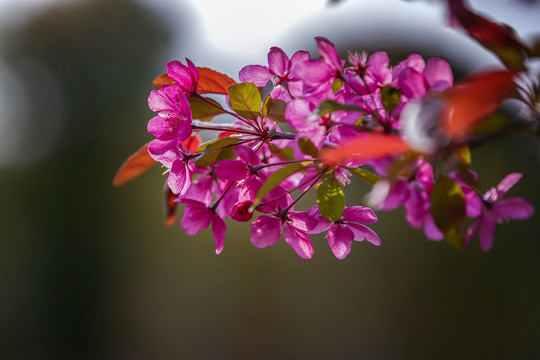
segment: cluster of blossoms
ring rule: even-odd
[[[307,51],[297,51],[289,58],[283,50],[274,46],[268,53],[268,66],[248,65],[239,72],[240,84],[225,75],[206,68],[198,68],[190,61],[172,61],[167,64],[167,72],[156,79],[148,100],[149,108],[158,114],[148,122],[148,132],[156,138],[123,166],[132,170],[135,164],[147,169],[155,160],[168,170],[166,185],[170,223],[177,204],[185,204],[180,224],[186,234],[192,235],[211,226],[218,255],[224,247],[226,228],[225,218],[251,223],[251,243],[260,248],[271,246],[282,236],[301,258],[312,258],[313,246],[309,235],[325,232],[330,248],[337,258],[344,259],[350,252],[353,241],[366,241],[379,246],[382,240],[366,224],[378,221],[374,211],[366,206],[345,206],[345,187],[356,175],[374,187],[367,197],[368,205],[381,210],[392,210],[403,205],[410,225],[416,228],[423,227],[426,237],[433,240],[446,238],[459,247],[467,246],[474,234],[478,232],[481,249],[491,249],[497,222],[510,219],[525,219],[534,212],[528,201],[519,198],[501,199],[520,178],[520,174],[510,174],[497,186],[482,196],[479,192],[475,173],[469,169],[470,159],[467,143],[471,130],[452,117],[461,110],[453,101],[467,95],[477,84],[476,80],[457,88],[453,86],[453,77],[449,64],[443,58],[432,58],[426,61],[416,53],[392,67],[386,52],[349,52],[346,60],[340,58],[333,44],[320,36],[317,42],[320,57],[314,61]],[[298,210],[297,203],[311,189],[317,190],[317,204],[306,210]],[[494,76],[504,90],[513,77],[503,73],[487,74],[490,81]],[[216,139],[202,144],[198,134],[205,130],[216,131]],[[227,106],[203,94],[225,94]],[[228,123],[211,121],[217,116],[230,118]],[[444,161],[447,167],[437,166],[435,173],[433,164]],[[466,217],[473,218],[472,225],[467,228]]]

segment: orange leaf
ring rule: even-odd
[[[176,213],[177,203],[174,201],[179,197],[176,195],[171,191],[166,182],[164,186],[165,206],[165,224],[168,228],[173,225],[176,219]]]
[[[497,70],[474,75],[468,78],[461,87],[452,88],[445,94],[446,106],[445,115],[443,121],[443,127],[447,134],[452,138],[458,138],[468,135],[475,125],[477,125],[482,119],[495,111],[499,106],[501,102],[513,85],[512,81],[515,73],[511,71],[501,70]]]
[[[135,153],[129,157],[122,165],[116,174],[113,180],[113,185],[117,187],[122,185],[127,182],[137,177],[148,170],[150,167],[156,163],[154,159],[152,159],[148,153],[148,144],[145,144]]]
[[[183,141],[182,145],[191,153],[196,153],[201,143],[201,139],[199,135],[195,134]]]
[[[197,67],[199,75],[199,79],[197,87],[197,92],[200,94],[212,93],[217,94],[227,94],[227,90],[228,86],[237,83],[228,76],[224,74],[208,68],[204,67]]]
[[[176,84],[173,79],[172,79],[165,73],[160,75],[157,78],[152,81],[152,85],[157,89],[160,89],[166,86],[171,86]]]
[[[362,160],[370,160],[406,152],[411,149],[404,140],[398,135],[368,134],[364,134],[341,145],[335,148],[330,148],[324,149],[321,153],[321,157],[325,163],[332,166],[349,159]]]

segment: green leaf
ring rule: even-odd
[[[218,107],[213,106],[202,100],[194,97],[189,100],[193,119],[198,119],[204,121],[208,121],[212,120],[215,116],[226,113],[225,111],[220,109],[221,105],[216,101],[210,98],[205,98],[205,100],[209,101]]]
[[[338,92],[343,86],[343,82],[341,80],[337,79],[333,82],[332,89],[334,93],[334,94]]]
[[[486,48],[494,53],[508,69],[521,71],[526,69],[525,63],[526,59],[526,55],[525,50],[519,47],[509,46],[498,44],[494,44],[482,43]]]
[[[341,104],[331,100],[327,100],[322,102],[307,119],[307,121],[313,121],[323,116],[331,113],[337,111],[356,111],[361,112],[364,110],[358,106],[345,104]]]
[[[508,115],[502,114],[493,114],[481,121],[478,125],[474,127],[474,134],[481,134],[492,133],[500,131],[507,127],[510,123],[512,119]]]
[[[197,167],[203,167],[207,166],[216,161],[219,154],[222,150],[230,147],[241,140],[235,137],[229,137],[227,138],[219,139],[202,144],[197,151],[202,153],[198,158],[195,163]]]
[[[465,145],[455,149],[453,153],[457,160],[461,163],[465,165],[470,165],[471,163],[471,152],[469,146]]]
[[[262,89],[261,92],[261,101],[264,103],[270,95],[270,94],[274,88],[277,76],[275,76],[271,78]]]
[[[363,180],[368,183],[368,184],[373,185],[383,178],[369,171],[359,168],[352,168],[348,167],[347,169],[358,176]]]
[[[262,113],[263,117],[266,117],[274,121],[279,122],[286,122],[285,117],[285,112],[287,105],[283,100],[277,99],[267,98],[262,108]]]
[[[448,177],[440,176],[437,179],[433,187],[431,195],[431,211],[436,225],[445,235],[447,240],[459,249],[463,249],[464,243],[462,234],[462,230],[465,220],[465,197],[461,188],[457,182]]]
[[[318,188],[317,198],[317,202],[321,215],[330,222],[338,221],[342,217],[345,206],[345,195],[342,187],[339,181],[333,176],[322,182]]]
[[[269,146],[269,150],[275,155],[282,161],[287,161],[294,160],[294,155],[293,153],[294,151],[292,147],[285,148],[281,149],[276,145],[272,143],[269,143],[268,146]]]
[[[304,167],[311,163],[310,161],[303,162],[291,164],[279,169],[268,177],[259,190],[255,198],[253,203],[252,208],[256,208],[257,206],[265,196],[269,193],[283,181],[290,176],[304,169]]]
[[[394,88],[390,86],[387,86],[381,89],[381,101],[384,107],[388,112],[392,112],[400,103],[400,99],[402,92],[398,89]]]
[[[229,102],[232,110],[244,118],[251,119],[255,121],[260,114],[261,102],[261,95],[257,87],[251,83],[241,83],[239,84],[234,84],[228,87]]]
[[[298,144],[300,149],[305,155],[309,155],[313,157],[313,158],[317,158],[319,155],[319,151],[315,145],[306,137],[302,137],[298,140]]]

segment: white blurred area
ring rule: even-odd
[[[498,66],[498,61],[460,31],[447,28],[444,8],[435,1],[374,0],[345,0],[333,5],[325,0],[135,0],[158,14],[157,19],[164,22],[174,30],[169,59],[163,59],[164,63],[172,58],[182,59],[187,56],[197,65],[210,67],[236,78],[239,70],[246,64],[266,64],[266,55],[270,46],[279,46],[290,54],[299,48],[310,50],[316,56],[314,36],[325,36],[342,48],[359,43],[369,49],[385,50],[385,44],[396,44],[412,49],[420,45],[437,55],[448,57],[451,63],[471,69],[489,66]],[[29,166],[47,155],[62,134],[63,114],[63,100],[62,89],[58,88],[53,77],[43,65],[29,63],[30,71],[36,71],[36,79],[47,81],[55,103],[47,103],[43,111],[56,111],[55,123],[36,129],[28,128],[28,113],[25,109],[30,98],[11,70],[2,60],[3,30],[16,27],[56,4],[71,4],[87,0],[0,0],[0,168]],[[540,4],[514,0],[471,0],[472,7],[499,21],[507,22],[527,39],[540,32]],[[178,21],[180,12],[187,12],[191,18],[192,26],[188,34]]]

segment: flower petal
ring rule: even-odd
[[[237,181],[245,179],[249,175],[249,170],[244,161],[242,160],[233,160],[227,159],[216,163],[215,170],[217,176],[221,179],[226,180]]]
[[[260,165],[261,163],[260,159],[256,152],[251,148],[247,146],[243,145],[240,145],[235,147],[234,151],[238,157],[248,163],[248,164],[253,166]]]
[[[271,47],[271,48],[268,54],[268,61],[269,67],[274,73],[278,75],[283,76],[288,69],[289,61],[287,54],[283,50],[278,47]]]
[[[442,58],[435,57],[430,59],[429,59],[423,72],[423,74],[429,86],[430,90],[442,92],[448,88],[452,87],[453,83],[453,76],[452,71],[449,64],[446,60]]]
[[[374,231],[363,225],[353,223],[349,223],[348,228],[353,232],[355,241],[361,241],[365,240],[377,246],[381,245],[381,241],[378,235]]]
[[[199,231],[206,229],[209,225],[212,217],[212,213],[202,202],[200,206],[186,205],[180,224],[182,228],[187,235],[193,236]]]
[[[346,207],[343,213],[342,219],[346,221],[362,223],[373,223],[377,221],[377,217],[373,211],[373,210],[367,207],[359,206],[354,206],[350,207]]]
[[[326,237],[328,239],[328,243],[332,251],[336,257],[341,260],[348,256],[351,250],[351,244],[354,238],[354,232],[348,228],[341,225],[332,224],[328,233]]]
[[[526,200],[522,198],[516,197],[505,199],[494,204],[491,210],[494,213],[498,220],[523,220],[528,218],[534,213],[534,209],[532,205]]]
[[[226,229],[226,225],[224,221],[218,215],[214,213],[212,217],[212,231],[214,235],[215,239],[216,249],[216,254],[220,254],[223,249]]]
[[[239,77],[240,81],[245,82],[250,82],[254,84],[259,87],[264,87],[269,80],[274,76],[273,72],[267,67],[259,65],[248,65],[241,69],[239,73]]]
[[[480,246],[483,251],[489,251],[493,244],[496,227],[497,222],[495,216],[489,212],[485,212],[479,219],[478,222],[480,222],[479,237],[479,242]]]
[[[288,223],[285,223],[283,233],[285,240],[295,251],[299,256],[305,259],[308,259],[312,257],[314,251],[312,243],[308,235],[304,232],[296,228],[292,225]]]
[[[186,163],[181,160],[175,160],[170,170],[167,181],[167,184],[173,193],[179,195],[184,195],[190,187],[191,183],[191,174],[188,167]]]
[[[257,218],[251,225],[251,236],[250,240],[257,248],[262,248],[274,245],[279,239],[281,234],[281,222],[278,218],[264,215]]]
[[[511,173],[501,180],[501,181],[497,186],[498,198],[500,198],[504,196],[522,177],[522,173]]]
[[[158,115],[148,121],[147,127],[147,131],[152,135],[158,137],[162,135],[168,131],[172,126],[170,122],[166,120],[161,116]]]

